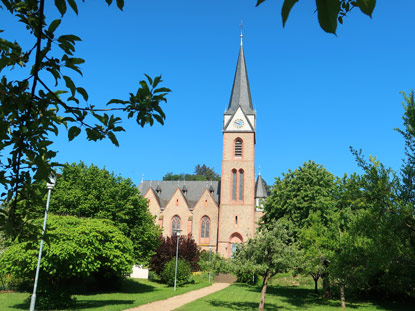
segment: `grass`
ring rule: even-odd
[[[292,311],[296,310],[319,311],[326,311],[341,310],[339,300],[323,300],[321,296],[314,293],[314,281],[310,278],[292,277],[286,274],[279,276],[272,281],[272,285],[268,286],[265,302],[265,310],[271,310]],[[207,310],[222,311],[236,310],[241,311],[248,311],[257,310],[260,298],[260,293],[261,287],[237,283],[225,289],[195,301],[177,309],[177,311],[203,311]],[[415,310],[415,306],[404,305],[395,303],[360,301],[346,301],[348,310],[369,311],[411,311]]]
[[[122,289],[118,292],[87,295],[75,295],[77,302],[75,308],[70,310],[83,311],[119,311],[145,304],[151,302],[164,299],[204,287],[209,285],[206,276],[194,275],[195,283],[186,285],[182,287],[178,287],[175,293],[172,288],[158,282],[143,280],[128,279],[124,281]],[[6,292],[8,293],[0,293],[0,311],[20,311],[29,309],[29,303],[24,301],[30,296],[30,293]]]

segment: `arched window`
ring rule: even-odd
[[[235,151],[234,153],[235,157],[242,157],[242,146],[243,144],[241,139],[239,138],[238,137],[235,141]]]
[[[237,176],[237,172],[234,168],[234,170],[232,170],[232,200],[236,200],[236,188]]]
[[[241,168],[239,171],[239,200],[242,201],[243,201],[243,197],[244,181],[244,172]]]
[[[201,222],[201,238],[209,238],[210,236],[210,221],[209,217],[205,216],[203,216]]]
[[[180,230],[181,223],[180,218],[180,217],[176,215],[172,218],[172,226],[171,224],[172,228],[171,235],[174,236],[176,236],[178,231]]]

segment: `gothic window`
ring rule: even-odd
[[[244,181],[244,172],[241,168],[239,171],[240,180],[239,185],[239,200],[242,201],[243,201],[243,197]]]
[[[235,141],[235,151],[234,153],[235,157],[242,157],[242,140],[239,138],[238,137]]]
[[[239,201],[243,201],[244,199],[244,170],[240,168],[238,172],[236,169],[232,169],[232,200],[234,201],[238,200]]]
[[[178,234],[176,233],[180,230],[181,220],[180,222],[180,217],[177,215],[175,215],[172,219],[172,234],[170,235],[174,236]]]
[[[203,218],[202,216],[201,227],[201,238],[209,238],[210,236],[210,221],[209,217],[205,216]]]
[[[236,188],[237,176],[237,172],[234,168],[234,170],[232,170],[232,200],[236,200]]]

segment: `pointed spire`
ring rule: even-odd
[[[256,181],[255,188],[255,198],[266,198],[268,197],[267,190],[267,185],[265,181],[262,177],[260,173],[259,173]]]
[[[142,177],[141,183],[145,182],[144,181],[144,174],[143,172]]]
[[[254,114],[251,96],[248,77],[246,66],[242,41],[243,36],[241,31],[241,43],[235,75],[233,85],[230,102],[227,110],[224,114],[233,114],[240,106],[246,114]]]

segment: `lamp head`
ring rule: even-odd
[[[52,172],[49,176],[48,179],[47,184],[47,188],[48,190],[52,190],[56,184],[57,175],[56,174]]]

